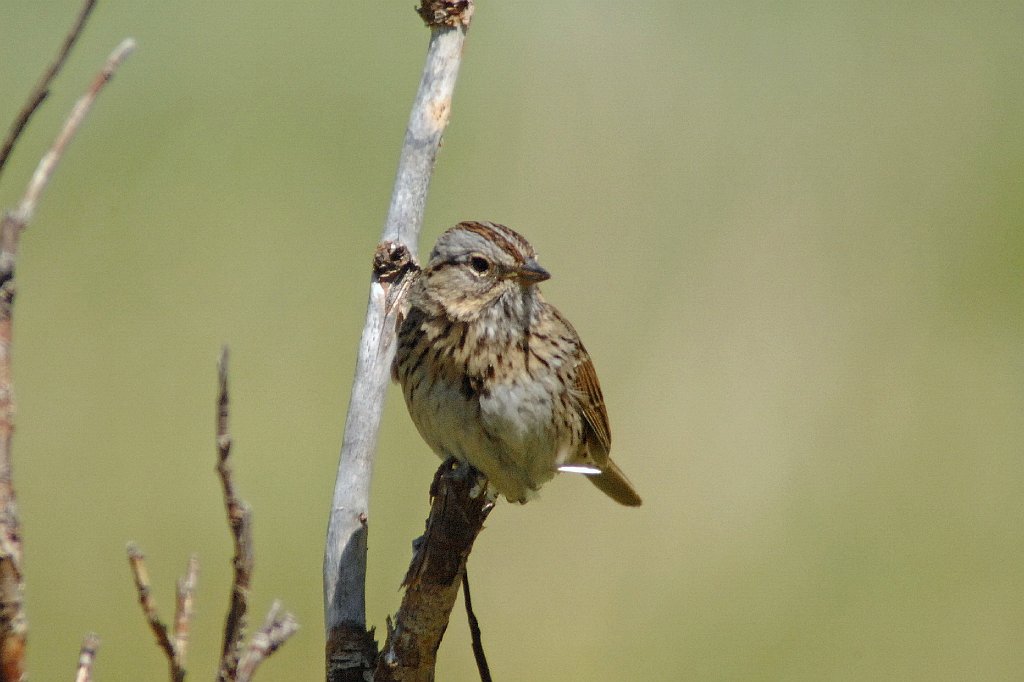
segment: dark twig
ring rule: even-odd
[[[76,675],[75,682],[91,682],[93,665],[100,642],[98,635],[91,633],[84,638],[80,651],[79,662]]]
[[[238,664],[236,677],[232,678],[237,682],[249,682],[258,666],[298,630],[298,625],[293,616],[287,612],[282,613],[280,602],[274,601],[263,625],[253,636]]]
[[[33,114],[48,96],[50,85],[63,66],[72,48],[81,34],[87,19],[95,5],[96,0],[86,0],[82,7],[74,24],[65,39],[54,61],[42,76],[13,123],[5,140],[0,148],[0,175],[17,141]]]
[[[290,637],[298,626],[291,613],[282,613],[280,604],[275,602],[262,629],[254,634],[248,647],[243,646],[244,633],[253,565],[250,507],[236,495],[230,463],[231,439],[229,428],[228,351],[224,346],[218,364],[219,390],[216,434],[218,451],[217,469],[222,483],[225,505],[235,545],[234,568],[231,602],[226,620],[221,660],[218,669],[218,680],[225,682],[249,680],[258,665]],[[190,559],[186,575],[178,581],[173,633],[159,618],[151,592],[150,582],[142,553],[134,544],[129,544],[128,553],[141,606],[160,647],[170,661],[172,681],[179,682],[184,679],[186,652],[190,633],[198,571],[198,558],[193,555]]]
[[[384,647],[380,654],[374,676],[375,682],[398,681],[424,681],[433,679],[436,654],[453,608],[470,550],[494,504],[485,496],[480,474],[469,465],[452,465],[446,461],[442,466],[443,471],[437,480],[437,493],[433,500],[424,535],[417,543],[415,553],[405,580],[405,593]]]
[[[228,352],[226,345],[222,349],[218,367],[219,386],[216,437],[218,452],[217,471],[221,479],[225,508],[234,544],[233,567],[234,571],[230,604],[225,623],[220,666],[218,672],[218,680],[226,681],[235,679],[243,644],[254,560],[251,519],[252,515],[249,506],[238,497],[233,481],[230,456],[232,441],[229,429]]]
[[[163,652],[168,661],[171,681],[180,682],[185,679],[184,656],[184,651],[179,655],[167,626],[159,617],[151,588],[151,583],[144,555],[137,545],[129,543],[127,551],[130,567],[132,571],[140,605],[147,621],[156,638],[158,645]],[[190,560],[188,575],[192,574],[195,557]]]
[[[24,580],[22,570],[22,538],[12,471],[14,422],[15,410],[11,364],[11,349],[13,326],[13,307],[16,288],[14,274],[20,236],[31,220],[41,195],[61,158],[102,88],[134,47],[134,41],[127,39],[116,48],[87,91],[74,106],[52,146],[39,163],[17,208],[4,214],[0,227],[0,680],[23,680],[25,675],[24,656],[28,625],[24,607]]]
[[[463,572],[462,582],[464,601],[471,635],[472,647],[480,676],[482,682],[491,682],[491,676],[482,643],[480,627],[472,606],[470,588],[467,567]]]
[[[299,627],[291,613],[281,611],[280,602],[274,602],[261,629],[253,634],[249,646],[243,648],[254,560],[250,506],[239,498],[233,481],[230,456],[232,443],[229,426],[228,349],[225,345],[222,349],[218,365],[218,390],[216,436],[218,452],[217,470],[221,480],[225,507],[234,542],[235,553],[233,559],[234,572],[230,605],[225,624],[221,658],[217,679],[222,682],[247,682],[261,662],[283,644]]]
[[[375,269],[358,353],[330,515],[323,568],[327,676],[329,681],[362,680],[377,653],[373,633],[366,630],[365,587],[370,484],[374,457],[394,349],[394,324],[404,275],[388,281]],[[470,0],[422,0],[419,10],[432,32],[419,87],[410,115],[378,253],[404,250],[407,260],[416,250],[425,210],[427,193],[442,135],[449,121],[453,93],[472,7]]]

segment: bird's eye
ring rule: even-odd
[[[469,262],[471,267],[476,273],[481,275],[487,273],[490,267],[490,263],[485,258],[478,256],[473,256]]]

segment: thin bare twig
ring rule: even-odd
[[[15,210],[4,217],[5,226],[2,244],[4,256],[16,253],[17,235],[32,219],[42,192],[48,184],[56,167],[70,142],[74,137],[104,86],[111,80],[119,67],[137,46],[133,38],[127,38],[120,43],[109,56],[104,66],[94,79],[90,86],[73,107],[66,120],[62,129],[47,154],[41,159],[21,201]],[[6,229],[9,220],[13,223],[12,229]]]
[[[193,554],[189,560],[185,576],[178,580],[176,591],[176,604],[172,637],[172,645],[179,667],[185,669],[188,643],[191,630],[191,622],[194,611],[195,592],[197,587],[199,564],[197,555]]]
[[[275,600],[270,609],[263,625],[253,636],[238,664],[236,682],[249,682],[258,666],[290,638],[298,629],[298,624],[290,612],[281,613],[281,603]]]
[[[233,578],[230,604],[225,623],[221,659],[218,671],[218,681],[234,680],[242,651],[254,559],[251,519],[251,508],[238,497],[233,481],[230,456],[232,441],[229,428],[228,352],[226,345],[222,350],[218,365],[219,389],[218,393],[216,438],[218,451],[217,471],[221,479],[225,508],[234,543]]]
[[[72,48],[83,31],[86,21],[95,5],[96,0],[86,0],[78,15],[74,24],[67,35],[54,61],[42,76],[13,123],[5,140],[0,148],[0,175],[17,141],[33,114],[48,96],[50,91],[50,85],[63,66]]]
[[[5,680],[23,680],[25,675],[24,654],[28,627],[24,607],[24,580],[22,570],[22,539],[12,469],[15,406],[11,365],[11,350],[13,327],[13,307],[16,288],[14,274],[20,235],[30,222],[42,193],[64,153],[102,88],[134,47],[134,41],[129,39],[122,42],[111,54],[103,68],[69,114],[62,129],[50,149],[40,162],[17,208],[5,213],[0,224],[0,676]]]
[[[133,543],[129,543],[127,550],[128,557],[141,607],[144,615],[157,640],[157,644],[164,653],[168,661],[171,680],[177,682],[184,680],[185,674],[183,663],[179,658],[166,624],[161,620],[157,611],[155,600],[152,594],[151,583],[144,555],[139,547]],[[193,562],[194,558],[190,563],[190,571]]]
[[[228,351],[224,346],[218,364],[219,385],[217,421],[218,471],[222,483],[225,505],[235,544],[234,577],[231,602],[226,620],[221,662],[218,667],[218,679],[227,682],[248,679],[260,663],[288,639],[298,626],[291,613],[282,613],[280,604],[275,602],[262,629],[254,635],[248,647],[242,647],[253,563],[250,508],[236,494],[230,463],[231,438],[229,430]],[[186,655],[190,632],[199,565],[195,554],[190,559],[185,576],[177,582],[175,614],[173,632],[159,618],[142,552],[133,544],[128,545],[128,555],[143,612],[169,662],[172,681],[179,682],[184,679]]]
[[[362,680],[377,653],[373,633],[366,630],[365,586],[370,483],[376,446],[394,349],[395,292],[403,290],[403,280],[410,268],[388,281],[375,268],[358,353],[329,521],[324,561],[324,599],[328,680]],[[472,8],[471,0],[422,0],[419,11],[432,31],[418,91],[410,115],[378,255],[383,250],[408,261],[416,251],[425,209],[427,193],[442,135],[449,121],[453,93]]]
[[[483,647],[480,627],[472,606],[471,595],[467,568],[463,570],[462,582],[464,601],[471,635],[472,647],[480,676],[482,682],[492,682],[491,676]]]
[[[80,651],[79,662],[76,675],[75,682],[91,682],[93,666],[98,648],[100,643],[99,637],[95,633],[91,633],[85,636]]]

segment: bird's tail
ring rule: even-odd
[[[605,463],[601,472],[596,474],[586,476],[595,486],[618,503],[627,506],[640,506],[642,502],[641,498],[620,468],[610,459]]]

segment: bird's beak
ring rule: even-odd
[[[550,278],[550,273],[538,264],[535,259],[531,258],[526,261],[515,273],[515,279],[523,286],[539,283]]]

